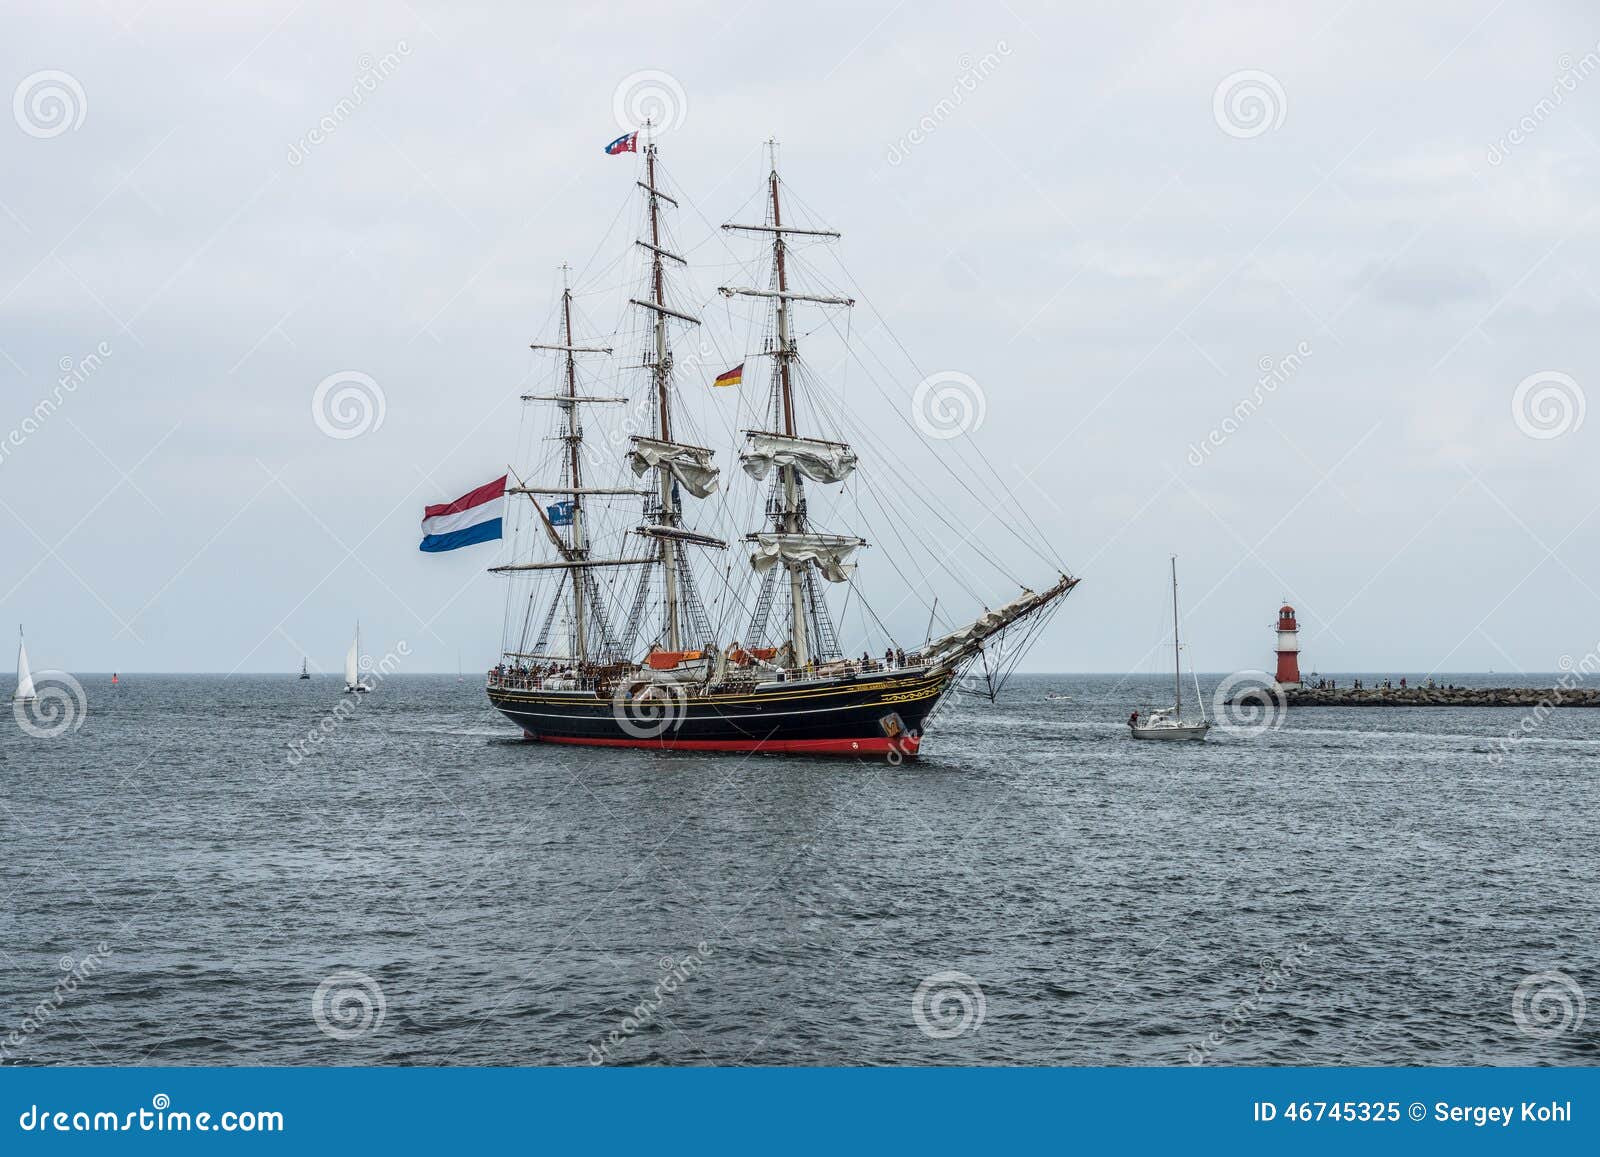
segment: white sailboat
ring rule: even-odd
[[[361,655],[359,626],[358,622],[355,636],[346,655],[345,666],[345,693],[367,693],[370,689],[359,680]]]
[[[29,703],[37,700],[22,634],[22,629],[19,624],[19,649],[17,663],[17,684],[12,700],[17,703]]]
[[[1135,713],[1128,723],[1131,737],[1138,740],[1177,741],[1204,741],[1211,727],[1204,715],[1204,705],[1197,692],[1196,698],[1200,705],[1201,719],[1196,723],[1184,723],[1182,716],[1181,670],[1176,562],[1173,555],[1172,562],[1174,657],[1174,705],[1170,708],[1157,709],[1141,722]]]

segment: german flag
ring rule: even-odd
[[[713,386],[718,387],[738,386],[742,384],[743,363],[719,375],[714,379]]]

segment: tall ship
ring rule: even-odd
[[[846,437],[853,423],[848,397],[821,384],[802,357],[800,339],[852,310],[856,299],[803,281],[812,247],[836,243],[840,234],[794,212],[770,141],[768,173],[756,195],[760,220],[724,224],[694,250],[721,238],[726,250],[704,264],[754,271],[749,283],[721,285],[702,303],[687,283],[697,268],[673,238],[684,193],[667,178],[647,127],[634,172],[634,234],[594,281],[623,280],[623,319],[609,339],[578,331],[579,303],[605,294],[576,292],[565,266],[549,339],[533,344],[541,385],[522,397],[530,409],[528,462],[512,466],[507,483],[507,560],[490,569],[508,578],[501,662],[488,674],[488,698],[532,740],[568,744],[702,751],[915,757],[942,701],[961,689],[993,696],[1077,580],[1048,552],[1035,528],[1020,532],[1052,569],[1037,590],[1017,583],[992,609],[978,601],[954,622],[939,618],[936,596],[919,643],[896,639],[886,621],[930,597],[921,580],[953,557],[983,555],[959,525],[938,536],[916,535],[903,517],[915,499],[940,515],[919,479],[889,453],[875,474],[869,444],[893,445],[902,432],[860,428],[861,454]],[[888,538],[915,553],[885,573],[886,606],[867,599],[857,564],[870,544],[858,531],[881,527],[841,525],[869,510],[881,517]],[[717,300],[753,309],[741,334],[730,320],[725,350],[697,315]],[[673,352],[687,330],[698,332],[694,355],[681,366]],[[718,460],[718,444],[742,467],[725,486]],[[737,260],[737,244],[755,249],[752,261]],[[861,625],[853,638],[843,628],[851,615]],[[990,508],[1001,524],[1014,512]]]

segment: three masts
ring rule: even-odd
[[[802,367],[793,311],[796,303],[849,308],[852,298],[798,290],[792,283],[791,239],[833,240],[837,232],[786,223],[783,187],[773,162],[765,184],[763,221],[723,225],[724,231],[761,237],[772,261],[767,286],[723,286],[722,296],[765,299],[770,306],[762,354],[771,359],[770,392],[762,428],[745,430],[740,462],[746,474],[767,487],[761,524],[744,534],[756,588],[741,644],[718,641],[692,552],[728,550],[728,541],[692,528],[690,501],[710,498],[721,486],[714,450],[699,443],[674,403],[673,329],[700,324],[674,293],[673,275],[689,264],[672,246],[665,211],[679,202],[661,188],[656,144],[643,149],[644,229],[632,242],[645,256],[643,286],[627,303],[643,320],[635,369],[646,377],[638,429],[628,434],[623,485],[597,486],[582,416],[589,407],[629,404],[623,390],[607,395],[586,384],[583,359],[614,355],[613,345],[575,338],[572,289],[564,270],[558,341],[532,346],[559,355],[558,388],[523,398],[556,406],[559,480],[517,481],[508,491],[531,499],[536,535],[549,543],[553,557],[516,560],[491,569],[516,577],[556,571],[563,581],[510,602],[504,662],[490,675],[490,699],[532,738],[564,742],[734,750],[856,752],[892,749],[914,754],[922,723],[961,668],[981,653],[986,640],[1046,611],[1077,582],[1063,573],[1044,593],[1031,592],[910,654],[891,648],[885,659],[845,657],[822,585],[849,583],[864,538],[814,527],[808,510],[807,486],[842,484],[857,470],[858,454],[847,444],[801,428]],[[596,552],[595,510],[614,512],[619,500],[639,500],[643,517],[621,536],[621,548]],[[727,625],[731,567],[724,568],[719,625]]]

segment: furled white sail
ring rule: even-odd
[[[858,463],[858,457],[850,446],[840,443],[762,432],[750,432],[740,457],[747,474],[756,479],[764,479],[773,468],[792,465],[802,474],[815,481],[826,483],[841,482],[853,472]]]
[[[985,639],[1008,626],[1019,618],[1072,589],[1079,581],[1063,575],[1060,581],[1042,594],[1026,591],[1016,599],[996,609],[987,610],[973,622],[924,645],[921,652],[930,660],[951,655]]]
[[[19,636],[19,648],[17,664],[17,685],[14,695],[14,701],[25,702],[31,702],[36,698],[34,686],[24,644]]]
[[[763,533],[755,535],[756,549],[751,556],[751,563],[756,572],[765,573],[780,561],[791,568],[813,562],[825,579],[831,582],[846,582],[856,565],[848,559],[866,542],[860,538],[822,534],[794,534]]]
[[[633,440],[628,459],[635,474],[641,476],[654,467],[665,466],[676,479],[697,498],[706,498],[718,488],[719,469],[714,462],[714,452],[706,448],[636,436]]]

